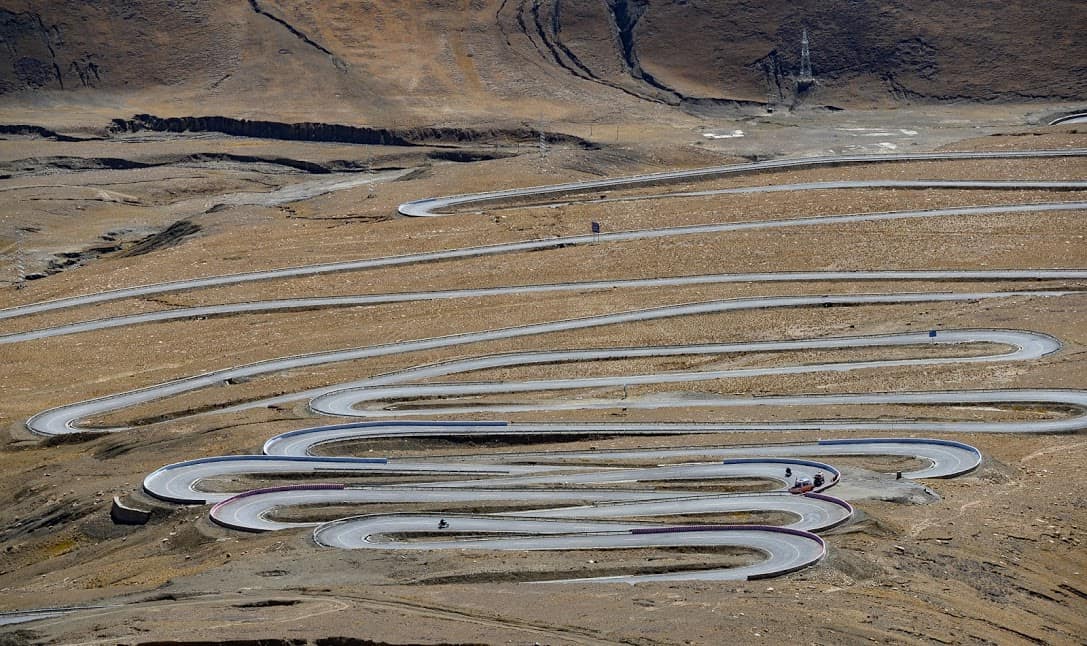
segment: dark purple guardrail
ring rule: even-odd
[[[386,422],[358,422],[330,425],[300,429],[279,434],[272,439],[293,437],[299,435],[310,433],[334,430],[340,430],[356,428],[378,428],[392,426],[421,427],[429,426],[450,427],[464,427],[468,426],[491,427],[509,426],[508,422],[502,421],[434,421],[412,420],[410,421]]]
[[[980,451],[976,447],[960,442],[951,440],[924,438],[859,438],[855,439],[839,439],[819,440],[818,445],[842,445],[866,443],[867,444],[894,443],[917,444],[932,444],[950,446],[967,450],[980,455]]]
[[[853,506],[845,500],[832,496],[816,492],[807,492],[804,496],[811,498],[827,501],[838,505],[848,510],[852,513],[854,510]]]
[[[226,522],[217,517],[217,513],[220,508],[230,502],[257,495],[269,493],[305,490],[344,490],[347,485],[335,483],[324,483],[320,484],[300,485],[287,485],[257,489],[245,491],[213,505],[209,513],[210,520],[221,526],[242,531],[257,532],[262,531]]]

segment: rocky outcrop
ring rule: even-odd
[[[17,124],[0,124],[0,134],[6,135],[33,136],[49,139],[61,142],[75,142],[95,140],[97,138],[84,138],[61,134],[52,130],[40,126]]]
[[[327,142],[393,146],[436,146],[469,143],[537,142],[542,134],[547,143],[575,145],[585,148],[594,148],[593,144],[580,138],[562,133],[544,132],[525,127],[512,129],[482,129],[439,127],[424,127],[395,129],[312,122],[290,123],[272,121],[239,119],[221,116],[194,116],[165,118],[147,114],[139,114],[130,119],[114,119],[109,128],[112,133],[135,132],[146,130],[162,132],[215,132],[235,136],[297,141]]]
[[[202,230],[201,226],[188,220],[178,220],[162,231],[146,237],[118,253],[118,257],[127,257],[143,255],[161,249],[179,244],[185,238],[197,234]]]
[[[163,118],[148,114],[139,114],[130,119],[113,119],[109,130],[113,132],[137,132],[145,130],[164,132],[215,132],[235,136],[297,141],[308,141],[401,146],[417,145],[388,129],[311,122],[289,123],[271,121],[238,119],[220,116],[192,116]]]
[[[17,13],[0,8],[0,41],[5,45],[0,51],[0,68],[6,63],[10,73],[0,77],[0,93],[24,89],[65,89],[65,84],[55,46],[62,40],[60,26],[45,23],[40,13],[32,12]]]

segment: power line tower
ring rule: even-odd
[[[814,79],[811,66],[809,41],[806,28],[802,31],[801,50],[801,59],[800,72],[797,78],[797,84],[798,90],[805,90],[814,84]]]

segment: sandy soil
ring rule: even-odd
[[[679,289],[522,295],[178,321],[5,345],[0,380],[0,423],[5,431],[0,489],[8,503],[0,513],[0,610],[71,605],[108,606],[29,624],[9,640],[134,644],[155,640],[302,639],[353,636],[379,643],[859,643],[1080,643],[1087,632],[1086,502],[1076,483],[1087,458],[1087,442],[1078,436],[965,436],[987,457],[981,469],[962,478],[926,483],[940,498],[927,506],[862,500],[857,521],[828,533],[830,556],[823,564],[777,580],[726,584],[550,585],[525,580],[737,562],[744,554],[665,550],[556,554],[343,552],[316,548],[305,531],[260,536],[230,532],[208,522],[205,508],[156,505],[154,521],[143,527],[114,526],[107,515],[113,494],[146,504],[138,490],[142,476],[162,465],[192,457],[254,452],[275,433],[327,422],[299,405],[192,417],[188,412],[457,357],[532,348],[570,348],[770,339],[977,327],[1029,329],[1054,335],[1065,345],[1059,354],[1028,364],[973,364],[728,380],[629,389],[633,398],[666,391],[762,394],[1084,386],[1087,297],[1013,298],[968,303],[747,312],[625,325],[291,371],[121,411],[96,422],[163,421],[105,437],[42,442],[23,429],[25,418],[45,408],[260,359],[683,302],[771,294],[1084,288],[1079,282],[995,283],[738,284]],[[17,251],[29,271],[41,271],[60,254],[119,244],[19,289],[3,288],[0,307],[172,279],[582,233],[594,219],[615,230],[694,223],[985,204],[1083,200],[1083,192],[909,190],[825,191],[495,209],[427,221],[394,217],[395,204],[419,197],[725,162],[749,155],[843,151],[853,144],[847,127],[918,128],[910,150],[1083,147],[1087,139],[1075,128],[1027,129],[1007,110],[978,132],[947,109],[934,115],[825,115],[810,129],[758,124],[709,123],[711,129],[750,128],[746,140],[707,140],[697,125],[625,130],[624,140],[595,151],[553,149],[545,161],[528,148],[507,159],[455,165],[364,147],[177,136],[73,145],[16,137],[0,141],[0,160],[37,159],[36,165],[0,181],[10,279]],[[596,245],[169,294],[1,322],[0,333],[175,306],[316,294],[357,294],[603,278],[778,270],[955,268],[1081,268],[1087,266],[1083,212],[1037,216],[1001,215],[823,226]],[[210,209],[224,195],[294,186],[323,177],[261,164],[183,163],[135,170],[57,170],[50,157],[166,159],[238,148],[310,161],[391,159],[414,172],[283,204],[246,204]],[[668,191],[849,178],[1083,179],[1083,160],[898,164],[788,172],[670,186]],[[547,418],[603,421],[767,419],[768,411],[692,409],[568,411]],[[954,407],[919,410],[834,410],[840,417],[1031,419],[1061,412]],[[352,449],[402,455],[585,448],[590,442],[482,445],[391,442]],[[816,439],[810,432],[664,438],[593,438],[591,446],[715,445]],[[660,368],[662,361],[647,360],[492,371],[471,378],[581,376]],[[196,223],[201,230],[139,256],[124,252],[179,219]],[[827,357],[810,353],[741,358],[741,365],[812,362]],[[819,417],[827,411],[774,411],[775,420]],[[851,465],[891,473],[901,463],[870,461]],[[534,402],[559,392],[511,398]]]

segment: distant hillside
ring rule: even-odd
[[[909,102],[1071,100],[1087,99],[1087,40],[1082,37],[1087,7],[1081,0],[1011,3],[982,0],[801,0],[787,3],[754,0],[171,0],[0,0],[0,94],[67,91],[138,94],[205,103],[206,111],[291,114],[333,113],[350,122],[429,122],[500,115],[530,117],[542,111],[607,110],[649,102],[691,107],[773,102],[872,106]],[[801,31],[807,29],[816,84],[798,98],[793,77],[799,72]]]
[[[698,96],[729,96],[765,100],[769,79],[788,96],[788,77],[799,72],[801,32],[806,26],[811,44],[811,65],[819,83],[815,90],[828,102],[915,101],[1073,99],[1087,97],[1087,41],[1082,36],[1087,20],[1087,3],[1076,0],[1048,0],[1044,2],[1008,2],[985,0],[811,0],[776,2],[744,0],[638,1],[611,0],[610,4],[627,8],[628,15],[641,16],[634,25],[632,41],[642,67],[656,79],[683,94]]]

